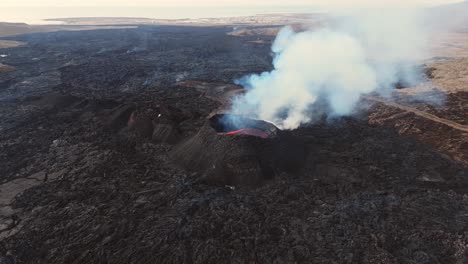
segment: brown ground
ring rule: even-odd
[[[16,41],[4,40],[0,40],[0,48],[8,48],[20,46],[20,45],[24,45],[25,44],[24,42]]]
[[[430,82],[397,91],[393,99],[387,99],[375,97],[367,97],[366,99],[377,103],[370,116],[371,124],[388,125],[394,128],[402,135],[409,135],[435,147],[442,152],[461,162],[468,164],[468,81],[466,77],[468,72],[468,59],[462,57],[442,60],[431,62],[428,67],[434,68]]]
[[[0,73],[3,72],[9,72],[15,70],[15,68],[11,66],[0,63]]]

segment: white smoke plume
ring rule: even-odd
[[[349,13],[338,16],[326,28],[297,32],[288,27],[281,30],[272,46],[274,69],[270,72],[246,76],[237,82],[247,87],[247,92],[233,101],[232,112],[240,114],[249,114],[257,118],[270,121],[284,129],[293,129],[311,121],[313,117],[310,110],[315,104],[324,103],[328,104],[329,115],[341,116],[351,114],[362,95],[374,92],[385,94],[398,82],[412,83],[420,77],[420,73],[412,67],[422,58],[426,56],[426,39],[425,32],[418,19],[417,12],[400,9],[383,9]]]

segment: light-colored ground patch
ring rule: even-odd
[[[27,44],[26,43],[18,41],[6,40],[0,40],[0,48],[8,48],[15,47],[23,45]]]
[[[276,36],[281,29],[283,27],[279,26],[281,27],[274,27],[254,28],[248,28],[236,29],[229,33],[228,34],[228,35],[237,36],[254,36],[258,35],[269,36]]]
[[[437,33],[432,34],[430,38],[431,47],[431,56],[440,57],[451,57],[453,58],[468,57],[468,32],[447,32],[445,33]]]
[[[434,62],[432,65],[435,69],[433,73],[434,78],[433,78],[432,82],[435,86],[444,91],[449,93],[458,92],[468,92],[468,57],[466,58],[459,58]]]
[[[12,199],[17,195],[32,187],[36,186],[43,182],[45,177],[45,172],[41,172],[30,176],[31,177],[16,179],[11,181],[0,185],[0,205],[4,206],[10,204]]]
[[[15,68],[9,65],[4,64],[0,63],[0,72],[10,72],[15,70]]]
[[[23,223],[17,221],[14,216],[22,213],[22,210],[13,208],[12,204],[16,196],[31,188],[39,185],[48,180],[55,180],[60,177],[66,172],[63,170],[48,174],[44,171],[38,172],[28,177],[15,179],[0,185],[0,239],[4,239],[17,233],[22,227]]]

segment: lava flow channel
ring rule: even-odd
[[[217,133],[220,135],[245,135],[254,136],[266,139],[267,138],[269,138],[269,135],[265,132],[261,130],[253,128],[245,128],[237,130],[236,130],[223,133]]]

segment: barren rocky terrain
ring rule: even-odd
[[[433,69],[427,83],[396,90],[390,99],[372,95],[362,99],[360,110],[351,117],[330,120],[325,118],[284,134],[302,147],[299,165],[293,170],[266,169],[259,182],[254,185],[217,181],[196,167],[182,166],[174,152],[186,143],[201,138],[200,144],[220,156],[239,150],[240,144],[251,144],[239,135],[221,135],[211,130],[207,119],[224,108],[232,95],[243,90],[232,81],[249,73],[256,73],[272,69],[270,47],[274,37],[272,25],[250,26],[240,30],[232,25],[200,26],[141,25],[133,28],[105,29],[21,34],[3,39],[27,44],[0,50],[0,105],[0,263],[451,263],[468,263],[468,175],[467,58],[449,55],[428,60],[424,67]],[[240,168],[246,178],[258,172],[254,155],[232,160],[221,166]],[[262,144],[268,145],[278,139],[265,139]]]

